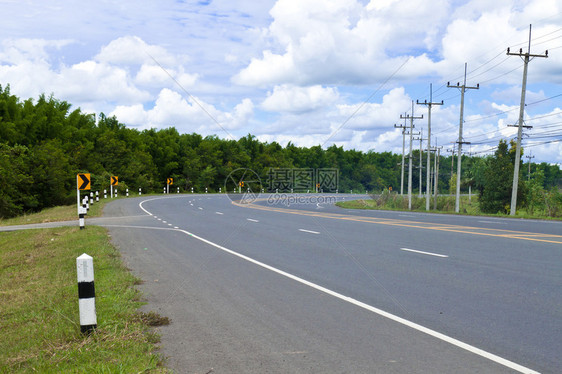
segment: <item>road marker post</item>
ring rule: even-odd
[[[80,326],[81,333],[88,334],[97,328],[97,322],[95,304],[94,270],[93,265],[93,258],[85,253],[76,258],[78,288],[79,304]]]
[[[99,202],[99,191],[96,191],[96,202]]]
[[[104,199],[107,199],[107,191],[108,190],[104,189]]]
[[[126,192],[126,197],[130,196],[129,195],[129,191],[127,187]]]
[[[142,191],[140,186],[139,188],[139,196],[143,195],[142,194]]]

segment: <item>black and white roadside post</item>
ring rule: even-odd
[[[114,197],[117,198],[118,196],[118,192],[117,188],[115,188],[114,193]]]
[[[107,191],[108,190],[104,189],[104,199],[107,199]]]
[[[205,187],[205,193],[208,193],[208,189],[209,188]]]
[[[96,195],[95,193],[96,197],[96,202],[99,202],[99,191],[96,191]]]
[[[163,194],[166,194],[166,187],[164,187],[163,190]]]
[[[97,328],[97,322],[95,304],[94,270],[93,265],[93,258],[85,253],[76,258],[78,287],[79,303],[80,327],[81,333],[88,334]]]
[[[126,197],[130,196],[129,195],[129,192],[127,187],[126,192]]]
[[[194,189],[192,186],[191,188],[191,192],[193,195],[194,191]]]
[[[177,190],[178,195],[180,193],[180,189],[178,185]]]
[[[139,188],[139,196],[143,195],[142,194],[142,190],[140,186]]]
[[[90,192],[90,205],[93,205],[94,203],[94,199],[93,192]]]
[[[222,189],[223,188],[219,187],[219,193],[222,193]]]
[[[84,207],[80,207],[78,208],[79,216],[79,226],[81,230],[85,228],[85,215],[87,212],[86,208]]]

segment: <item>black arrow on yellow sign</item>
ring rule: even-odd
[[[88,173],[81,174],[83,173],[79,174],[78,175],[78,189],[81,190],[90,190],[90,174]]]
[[[117,186],[118,184],[118,177],[116,176],[112,176],[111,179],[111,185],[113,186]]]
[[[173,185],[173,178],[167,178],[167,184],[169,185]]]

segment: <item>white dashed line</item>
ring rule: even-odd
[[[255,222],[259,222],[259,220],[258,220],[247,218],[248,221]]]
[[[401,250],[406,251],[417,253],[421,254],[428,255],[445,258],[450,257],[447,255],[445,255],[428,252],[416,250],[405,248],[400,248]]]
[[[214,212],[219,215],[223,215],[225,213],[220,212],[216,211],[218,212]]]
[[[299,231],[313,234],[320,234],[320,232],[313,231],[309,230],[302,229],[298,229]]]

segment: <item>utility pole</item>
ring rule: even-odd
[[[414,119],[423,119],[423,115],[419,117],[414,117],[414,102],[412,99],[412,115],[408,115],[402,116],[399,118],[410,119],[410,127],[409,125],[410,131],[409,130],[410,139],[409,162],[408,186],[408,202],[409,210],[411,210],[412,200],[412,152],[413,130],[414,127],[413,122]]]
[[[467,89],[479,89],[479,84],[475,87],[466,87],[466,77],[467,65],[465,62],[465,68],[463,85],[461,87],[458,82],[456,86],[451,86],[448,81],[448,87],[458,87],[461,91],[461,100],[460,115],[459,130],[458,147],[457,170],[456,194],[455,205],[455,212],[458,213],[460,212],[460,193],[461,175],[462,153],[462,144],[470,144],[467,142],[463,142],[463,126],[464,118],[463,120],[464,104],[464,94]]]
[[[456,150],[456,143],[453,143],[453,149],[447,149],[447,152],[451,152],[451,163],[450,178],[452,178],[453,174],[454,161],[454,157]]]
[[[545,51],[545,55],[540,55],[530,54],[531,38],[531,29],[532,25],[530,25],[529,30],[528,50],[527,53],[523,53],[521,48],[518,53],[511,53],[509,47],[507,50],[507,55],[514,55],[519,56],[524,60],[524,65],[522,87],[520,107],[518,132],[516,150],[512,191],[511,202],[510,215],[514,216],[516,212],[517,198],[518,185],[521,151],[521,143],[523,123],[527,77],[528,65],[530,58],[539,57],[548,58],[548,51]]]
[[[430,156],[431,140],[430,142],[431,136],[431,110],[433,105],[443,105],[443,99],[440,104],[432,102],[432,84],[430,84],[430,99],[429,104],[426,100],[424,103],[417,102],[418,105],[428,105],[428,132],[427,137],[428,135],[427,150],[427,165],[430,165]],[[427,186],[431,185],[430,184],[430,176],[428,172],[427,174],[426,189],[427,189],[426,198],[426,210],[428,211],[430,208],[430,198],[431,190]]]
[[[434,210],[438,209],[437,208],[438,185],[439,173],[440,153],[440,151],[441,147],[436,147],[437,149],[437,153],[435,161],[435,183],[434,190],[435,188],[434,197]]]
[[[525,157],[529,160],[528,165],[528,180],[530,180],[531,170],[531,159],[535,158],[535,156],[533,156],[530,154],[526,156]]]
[[[404,171],[405,151],[405,142],[406,128],[407,128],[406,124],[402,125],[398,125],[394,124],[395,129],[396,128],[401,128],[402,130],[403,143],[402,150],[401,172],[401,180],[400,195],[403,195],[404,177]]]
[[[422,196],[422,187],[423,189],[422,182],[422,168],[423,170],[422,159],[423,155],[422,154],[422,141],[427,139],[423,139],[423,133],[421,129],[419,138],[413,139],[415,140],[419,140],[419,162],[420,160],[419,169],[419,192],[418,197],[421,198]],[[429,185],[426,185],[426,189],[427,189]]]

